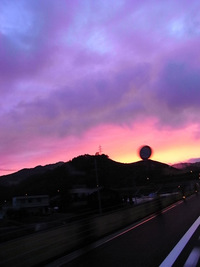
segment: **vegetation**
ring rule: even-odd
[[[192,180],[198,180],[199,178],[200,167],[196,165],[190,165],[191,168],[187,165],[187,170],[180,170],[163,163],[150,160],[144,160],[128,164],[119,163],[112,160],[106,155],[98,155],[94,156],[86,154],[75,158],[67,163],[62,162],[45,166],[39,166],[33,169],[25,169],[13,174],[6,176],[0,177],[0,200],[2,206],[7,201],[11,201],[12,197],[16,196],[31,195],[49,195],[53,205],[59,205],[63,211],[69,207],[72,201],[70,190],[75,187],[97,188],[97,181],[99,182],[99,186],[111,192],[110,196],[113,196],[113,190],[119,193],[125,188],[131,188],[136,190],[139,188],[143,188],[143,192],[155,191],[161,186],[170,184],[185,183]],[[90,197],[90,201],[93,198],[95,194]],[[194,167],[194,172],[190,169]]]

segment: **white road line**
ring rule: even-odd
[[[185,246],[188,242],[192,235],[193,235],[197,228],[200,224],[200,215],[197,219],[185,234],[177,244],[174,248],[165,259],[161,264],[160,267],[167,267],[172,266],[182,251]]]
[[[86,253],[87,252],[91,251],[91,250],[96,248],[124,234],[153,219],[158,216],[157,214],[153,214],[146,218],[142,219],[141,220],[141,221],[133,223],[133,224],[128,226],[123,229],[116,232],[91,244],[86,247],[82,248],[64,256],[47,265],[44,266],[47,267],[59,267],[69,262]],[[162,210],[162,213],[164,213],[183,203],[183,201],[181,200]]]
[[[185,264],[184,263],[184,267],[196,267],[199,259],[200,257],[200,248],[196,247],[195,247],[190,254]]]

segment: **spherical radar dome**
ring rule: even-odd
[[[140,150],[140,157],[144,160],[150,158],[151,154],[152,154],[152,150],[151,147],[146,145],[147,146],[143,146]]]

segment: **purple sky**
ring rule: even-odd
[[[149,0],[144,1],[122,0],[76,0],[70,1],[40,0],[0,0],[0,95],[0,175],[27,167],[69,160],[81,154],[94,154],[102,145],[102,151],[112,159],[122,162],[132,162],[139,160],[138,149],[143,144],[151,145],[154,151],[153,159],[171,163],[200,158],[200,15],[200,1]]]

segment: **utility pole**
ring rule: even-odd
[[[100,193],[99,182],[98,175],[97,166],[96,155],[95,158],[95,166],[96,180],[97,191],[98,197],[98,202],[99,210],[99,214],[102,214],[101,198]]]

